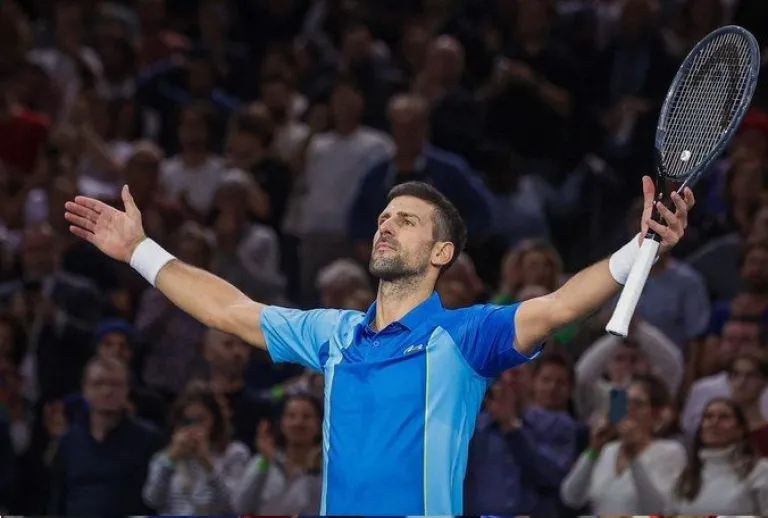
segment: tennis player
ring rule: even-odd
[[[454,262],[466,241],[465,225],[453,205],[434,188],[421,182],[399,184],[390,192],[388,205],[378,219],[369,269],[380,280],[376,302],[366,312],[326,309],[306,311],[269,306],[250,300],[235,287],[209,273],[180,262],[144,234],[140,213],[126,185],[122,191],[125,213],[94,199],[79,196],[66,204],[66,216],[73,234],[90,242],[110,257],[130,263],[145,279],[165,294],[172,302],[206,325],[241,337],[255,346],[265,348],[275,362],[294,362],[325,373],[325,412],[323,428],[324,473],[321,514],[344,515],[462,515],[462,484],[464,480],[469,442],[486,388],[502,371],[526,362],[538,355],[543,340],[557,328],[584,317],[615,295],[626,280],[641,242],[638,236],[610,257],[577,274],[553,294],[510,306],[478,305],[457,310],[445,310],[433,289],[440,273]],[[682,238],[694,199],[690,189],[673,197],[676,213],[660,207],[666,226],[649,220],[655,192],[650,178],[644,178],[643,233],[649,226],[663,237],[662,249],[669,249]]]

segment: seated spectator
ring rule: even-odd
[[[424,181],[432,184],[454,204],[466,222],[470,243],[482,243],[494,230],[491,219],[492,201],[490,193],[480,178],[469,166],[463,158],[431,146],[428,141],[429,129],[429,107],[423,99],[412,94],[395,96],[389,103],[388,112],[395,148],[394,156],[380,161],[367,171],[359,187],[348,215],[348,222],[351,238],[358,248],[360,258],[368,259],[378,216],[387,204],[386,196],[390,189],[396,185],[408,181]]]
[[[768,353],[762,349],[747,348],[739,351],[731,364],[728,373],[733,402],[738,405],[747,422],[749,437],[757,453],[764,457],[768,457],[768,421],[761,405],[761,397],[768,383]]]
[[[191,378],[204,376],[205,366],[201,347],[206,327],[171,303],[159,290],[151,287],[145,290],[138,308],[135,324],[146,343],[143,361],[142,378],[147,386],[162,395],[170,402],[182,391]],[[177,257],[188,264],[205,269],[210,267],[211,246],[202,228],[192,222],[181,227],[173,237],[172,249]]]
[[[748,419],[733,401],[718,398],[709,402],[704,410],[703,418],[696,432],[692,448],[685,468],[676,481],[665,512],[688,514],[705,513],[720,515],[762,515],[768,512],[768,460],[762,459],[750,443]]]
[[[91,281],[66,273],[61,269],[57,235],[50,225],[42,223],[25,227],[21,248],[21,275],[0,285],[0,304],[11,311],[18,318],[22,319],[29,330],[27,353],[22,364],[22,373],[25,379],[25,396],[34,401],[39,397],[45,401],[63,396],[78,389],[82,369],[91,354],[90,328],[101,319],[106,309],[102,294]]]
[[[441,275],[436,285],[436,290],[439,294],[444,307],[454,309],[468,306],[476,303],[485,290],[483,283],[477,274],[474,263],[467,253],[462,252],[456,261]]]
[[[137,332],[131,324],[121,319],[111,319],[101,322],[94,331],[95,357],[118,360],[128,366],[131,372],[127,405],[126,410],[133,416],[151,422],[158,430],[165,431],[168,421],[167,416],[168,406],[163,398],[152,390],[145,387],[134,373],[133,368],[137,346]],[[64,400],[68,419],[81,418],[88,410],[88,405],[80,392],[67,396]]]
[[[669,398],[662,383],[653,377],[642,377],[634,380],[627,388],[627,416],[613,425],[606,419],[596,419],[592,427],[589,447],[579,458],[576,464],[563,482],[560,493],[563,502],[571,508],[578,509],[589,503],[594,514],[644,513],[649,514],[663,512],[667,501],[666,497],[685,464],[685,450],[679,442],[654,438],[654,430],[660,423],[661,411],[668,404]]]
[[[515,302],[514,295],[523,287],[529,285],[537,285],[546,288],[548,293],[555,291],[561,284],[563,269],[562,261],[557,251],[549,242],[539,239],[530,239],[522,242],[517,246],[509,250],[502,260],[500,284],[492,302],[498,304],[509,304]]]
[[[470,515],[491,512],[502,515],[525,513],[547,515],[555,515],[558,511],[556,493],[572,462],[574,452],[563,454],[563,448],[554,449],[551,442],[542,441],[539,434],[542,429],[549,429],[549,437],[573,424],[568,416],[557,414],[546,415],[535,412],[529,416],[526,410],[527,400],[526,389],[521,382],[525,379],[518,369],[511,369],[504,372],[488,391],[484,412],[478,418],[476,430],[471,442],[464,491],[464,513]]]
[[[269,400],[263,397],[255,390],[245,384],[244,375],[245,368],[253,350],[251,346],[238,337],[220,332],[214,329],[208,329],[204,343],[204,355],[209,367],[209,379],[212,390],[221,398],[227,409],[232,427],[232,439],[247,445],[252,445],[256,436],[257,424],[263,419],[269,418],[272,413],[272,408]]]
[[[118,360],[96,357],[87,364],[83,377],[83,395],[88,404],[87,418],[73,421],[62,435],[55,453],[51,470],[51,492],[48,513],[73,516],[146,515],[152,512],[142,503],[141,494],[150,458],[162,445],[160,433],[150,424],[137,420],[126,413],[129,384],[128,368]]]
[[[207,385],[192,384],[176,401],[171,417],[173,434],[169,445],[152,458],[147,479],[143,489],[143,501],[160,514],[191,515],[210,514],[227,514],[232,512],[232,489],[241,478],[249,455],[248,448],[242,443],[231,440],[230,426],[215,394]]]
[[[316,515],[320,510],[320,499],[322,487],[320,442],[321,436],[322,407],[318,400],[307,394],[295,394],[287,397],[279,422],[278,433],[274,434],[267,420],[260,423],[255,443],[257,454],[250,462],[247,469],[234,494],[234,511],[241,514],[302,515]]]
[[[26,333],[20,321],[9,314],[0,313],[0,416],[4,416],[7,425],[13,451],[18,456],[25,452],[30,443],[33,417],[32,406],[29,400],[25,398],[22,392],[22,380],[20,370],[20,365],[25,352],[26,340]]]
[[[366,290],[372,293],[371,282],[368,272],[358,263],[350,259],[344,258],[335,261],[321,269],[318,273],[315,284],[320,297],[320,302],[323,308],[340,308],[347,297],[358,290]]]
[[[577,409],[580,416],[584,419],[590,419],[595,413],[606,415],[608,411],[610,389],[625,387],[634,375],[640,374],[641,360],[647,361],[650,373],[664,382],[669,394],[677,394],[683,378],[683,358],[679,349],[664,334],[651,324],[641,319],[634,319],[628,338],[624,339],[607,334],[591,345],[579,359],[576,365]]]
[[[763,348],[766,344],[766,338],[761,329],[761,323],[754,319],[747,319],[733,318],[723,326],[722,337],[718,345],[717,353],[720,372],[716,374],[699,379],[692,385],[684,406],[682,414],[682,427],[687,436],[693,436],[698,427],[705,405],[711,400],[717,398],[731,398],[732,394],[729,382],[727,369],[731,364],[737,352],[743,350]],[[764,415],[768,417],[768,391],[763,391],[760,398],[760,406]]]

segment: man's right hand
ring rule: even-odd
[[[78,196],[73,200],[65,204],[65,218],[70,224],[70,230],[74,235],[91,243],[108,256],[124,262],[129,262],[132,254],[135,249],[146,237],[142,226],[141,215],[126,185],[123,187],[121,195],[125,208],[124,212],[112,207],[101,201],[83,196]]]

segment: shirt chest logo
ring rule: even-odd
[[[412,345],[408,347],[404,350],[403,355],[408,355],[416,352],[421,351],[425,348],[423,344],[418,344],[420,345]]]

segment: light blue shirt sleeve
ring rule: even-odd
[[[459,323],[457,343],[465,359],[475,372],[487,378],[495,378],[507,369],[523,364],[535,358],[540,353],[541,347],[531,356],[526,356],[515,350],[515,315],[520,303],[509,305],[499,305],[489,304],[472,306],[458,311],[463,313],[460,318],[453,320]]]
[[[299,364],[317,371],[322,371],[326,359],[328,355],[328,343],[341,322],[343,311],[331,309],[320,309],[305,311],[274,306],[267,306],[262,310],[260,323],[270,357],[277,363],[286,362]]]

